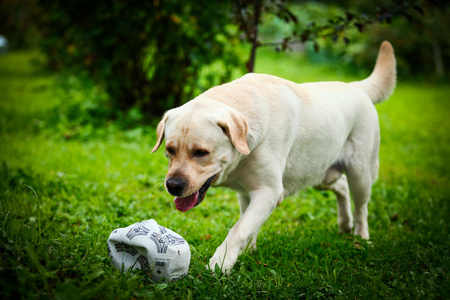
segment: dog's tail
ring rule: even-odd
[[[389,42],[385,41],[381,44],[375,67],[371,75],[367,78],[361,81],[353,82],[351,84],[364,91],[370,98],[374,104],[380,103],[387,99],[392,93],[396,84],[396,64],[393,47]]]

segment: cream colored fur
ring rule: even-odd
[[[259,74],[248,74],[229,83],[212,88],[181,107],[168,111],[158,126],[158,141],[152,152],[157,150],[165,137],[166,141],[166,154],[169,158],[169,170],[166,178],[182,178],[188,185],[178,196],[187,196],[200,189],[207,179],[216,174],[213,184],[228,187],[237,191],[241,210],[241,217],[229,232],[226,238],[210,260],[209,267],[213,270],[216,264],[224,271],[230,272],[240,252],[250,243],[250,247],[255,248],[258,231],[274,209],[286,197],[308,186],[332,190],[337,195],[338,207],[338,224],[340,232],[348,232],[354,229],[354,234],[369,239],[367,218],[371,187],[376,179],[378,170],[379,132],[378,117],[374,104],[385,100],[394,90],[396,79],[396,72],[394,52],[389,42],[382,42],[375,68],[371,76],[359,82],[324,82],[297,84],[274,76]],[[195,154],[198,148],[207,152],[202,158]],[[351,192],[355,208],[352,216],[349,191]]]

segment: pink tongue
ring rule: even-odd
[[[179,210],[181,212],[185,212],[194,207],[197,202],[199,191],[198,191],[189,196],[181,198],[177,197],[176,196],[174,200],[177,210]]]

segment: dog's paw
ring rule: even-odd
[[[363,239],[368,240],[370,239],[368,228],[367,221],[363,222],[357,222],[355,223],[354,234],[355,236],[359,236]]]
[[[224,274],[229,275],[231,272],[233,266],[228,264],[226,266],[225,263],[220,259],[221,258],[217,259],[213,256],[210,260],[209,265],[207,265],[207,269],[215,274],[221,273]]]
[[[339,233],[341,234],[350,233],[352,232],[353,226],[353,222],[350,220],[345,220],[347,221],[342,221],[338,222]]]
[[[218,270],[225,274],[230,274],[233,267],[237,259],[238,254],[240,249],[227,249],[227,245],[225,241],[216,251],[212,258],[210,259],[209,266],[209,270],[215,272]]]
[[[346,217],[338,216],[338,224],[339,232],[340,234],[351,233],[354,226],[353,223],[353,218],[351,217]]]

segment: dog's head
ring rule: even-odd
[[[165,154],[169,161],[169,168],[165,181],[166,190],[174,196],[177,209],[184,212],[188,210],[202,202],[208,189],[212,182],[221,178],[229,165],[241,154],[246,155],[250,153],[247,142],[247,133],[248,127],[246,117],[232,108],[222,103],[212,100],[203,101],[197,98],[180,107],[168,111],[160,122],[157,128],[157,142],[151,153],[157,151],[165,138]]]

